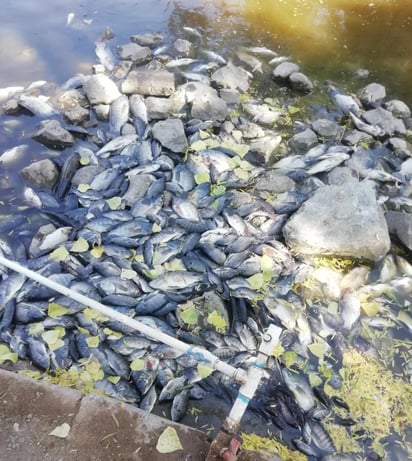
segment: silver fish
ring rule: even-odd
[[[115,99],[112,103],[110,107],[109,118],[109,126],[110,134],[114,137],[120,136],[121,128],[126,124],[129,119],[129,99],[126,95],[122,95]]]
[[[105,41],[99,41],[95,43],[95,52],[100,62],[108,71],[112,71],[114,69],[115,65],[115,58],[111,50]]]

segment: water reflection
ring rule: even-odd
[[[360,0],[263,0],[257,1],[245,0],[245,15],[248,20],[272,33],[273,38],[276,42],[286,45],[292,54],[297,57],[313,71],[321,75],[355,70],[361,67],[366,67],[375,74],[376,78],[388,84],[393,91],[412,100],[412,91],[409,84],[410,74],[412,70],[412,2],[400,0],[379,0],[371,2]]]

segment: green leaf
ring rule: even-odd
[[[65,261],[69,255],[69,253],[65,247],[64,246],[60,246],[51,253],[50,253],[49,257],[54,260],[58,262],[63,261]]]
[[[36,322],[29,325],[29,334],[33,336],[34,336],[44,331],[44,327],[42,323],[40,322]]]
[[[263,279],[266,283],[271,281],[273,277],[273,262],[271,257],[265,254],[263,254],[260,261],[262,273],[263,275]]]
[[[239,163],[239,167],[246,171],[250,171],[254,169],[254,166],[249,162],[245,160],[241,160]]]
[[[201,378],[201,379],[205,379],[207,377],[213,372],[213,368],[203,363],[199,363],[197,367],[197,370]]]
[[[279,341],[274,348],[272,352],[272,354],[274,357],[278,357],[283,356],[281,355],[285,353],[285,350],[282,345],[280,341]]]
[[[87,345],[91,348],[96,348],[99,346],[99,342],[100,342],[99,336],[91,336],[86,339],[86,341]]]
[[[62,339],[58,339],[53,343],[49,344],[49,348],[52,352],[56,350],[61,348],[62,347],[66,345]]]
[[[249,178],[249,173],[246,171],[239,167],[237,168],[235,168],[234,171],[235,175],[240,179],[247,181]]]
[[[89,164],[90,163],[90,159],[86,157],[81,157],[80,160],[79,159],[81,165],[85,166]]]
[[[80,237],[80,238],[73,242],[73,245],[71,249],[72,252],[76,252],[80,253],[88,251],[89,247],[89,245],[87,241],[84,238]]]
[[[18,357],[17,353],[12,352],[6,345],[2,344],[0,344],[0,364],[3,364],[8,361],[14,363],[18,362]]]
[[[309,379],[310,386],[313,388],[318,386],[322,384],[322,380],[317,374],[313,373],[309,373],[308,377]]]
[[[115,210],[119,209],[122,203],[122,198],[120,197],[113,197],[111,198],[106,200],[106,201],[108,205],[111,210]]]
[[[130,364],[130,369],[133,371],[140,371],[145,369],[145,361],[142,359],[136,358],[138,359],[134,359]]]
[[[324,344],[320,342],[316,342],[308,345],[308,348],[312,354],[320,359],[323,359],[325,350]]]
[[[292,115],[297,113],[301,111],[302,110],[298,107],[294,106],[288,106],[288,110],[289,114],[291,114]]]
[[[207,318],[207,322],[213,326],[216,330],[216,331],[224,333],[226,329],[227,325],[227,323],[222,314],[215,310],[209,314]]]
[[[104,251],[104,246],[100,246],[93,248],[90,252],[90,253],[94,258],[99,259],[103,255]]]
[[[121,379],[120,376],[110,376],[106,379],[109,379],[107,380],[114,384],[117,384],[120,380]]]
[[[194,177],[196,184],[200,184],[210,182],[210,176],[208,172],[202,172],[195,174]]]
[[[208,146],[206,142],[202,140],[199,140],[190,145],[190,150],[197,152],[203,150],[207,149]]]
[[[226,140],[222,143],[222,147],[232,150],[234,152],[242,158],[249,152],[249,146],[245,144],[240,144],[229,141],[231,140]]]
[[[264,286],[264,277],[262,273],[257,273],[246,279],[248,282],[252,290],[258,291],[259,290]]]
[[[154,223],[152,227],[152,231],[153,233],[157,233],[161,231],[162,229],[162,228],[158,223]],[[137,254],[136,257],[137,259]]]
[[[184,450],[178,435],[176,429],[170,426],[168,426],[162,433],[159,437],[158,442],[157,440],[156,448],[159,453],[171,453],[180,450]]]
[[[189,325],[197,325],[198,321],[197,313],[196,309],[194,305],[192,305],[182,309],[180,312],[180,317],[182,321]]]
[[[109,317],[105,316],[96,310],[89,308],[85,308],[83,312],[84,316],[89,320],[93,320],[101,322],[104,322],[108,320],[108,318]]]
[[[282,353],[282,360],[286,367],[289,368],[296,362],[297,356],[296,352],[294,351],[284,351],[286,352]]]
[[[380,311],[380,307],[378,303],[376,302],[363,302],[365,303],[361,303],[361,308],[364,313],[369,317],[373,317],[377,315]]]
[[[59,303],[49,303],[48,308],[48,316],[52,318],[57,318],[62,316],[71,311],[67,308],[58,304]]]
[[[59,438],[67,438],[67,437],[69,434],[71,428],[69,424],[65,423],[61,424],[63,425],[58,426],[52,431],[48,434]]]
[[[222,184],[218,185],[216,184],[212,184],[211,187],[211,196],[215,196],[217,197],[223,195],[226,191],[226,187]]]
[[[90,185],[86,184],[79,184],[78,187],[78,191],[82,193],[86,192],[90,189]]]
[[[60,332],[56,329],[52,330],[49,330],[45,332],[41,335],[42,338],[49,346],[57,341],[60,337]]]
[[[121,332],[115,331],[107,327],[106,326],[103,330],[103,334],[104,333],[108,336],[112,336],[117,337],[119,338],[123,336],[123,334]]]
[[[93,380],[94,381],[98,381],[103,379],[104,377],[104,372],[101,367],[101,365],[98,361],[94,360],[91,361],[91,362],[86,365],[85,370],[89,373]]]

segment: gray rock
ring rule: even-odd
[[[240,94],[237,90],[227,89],[223,88],[219,90],[219,97],[225,101],[227,105],[236,105],[240,103]]]
[[[189,55],[192,48],[192,44],[188,40],[182,39],[177,39],[173,44],[174,51],[177,56],[187,56]]]
[[[83,91],[76,89],[72,89],[66,91],[58,96],[56,100],[53,102],[53,106],[57,108],[59,111],[64,112],[73,109],[77,108],[78,106],[85,107],[88,105],[88,101]]]
[[[366,79],[370,74],[369,70],[361,68],[359,69],[357,69],[354,73],[354,77],[358,79]]]
[[[306,93],[311,92],[314,88],[314,86],[310,79],[304,74],[300,72],[293,72],[289,77],[289,82],[292,88],[292,89]]]
[[[146,47],[146,46],[152,48],[159,45],[163,43],[164,39],[162,35],[155,33],[146,33],[142,34],[132,35],[130,38],[131,41],[138,44],[138,45]]]
[[[292,73],[297,72],[299,71],[299,67],[297,64],[290,62],[286,61],[278,65],[272,72],[273,77],[277,80],[287,80]]]
[[[126,78],[133,66],[133,61],[126,60],[122,60],[115,66],[112,72],[113,77],[117,79],[122,80]]]
[[[252,122],[244,122],[246,123],[241,123],[238,127],[238,128],[241,132],[243,137],[246,139],[261,138],[265,136],[265,132],[260,125],[257,124]]]
[[[24,109],[19,104],[18,100],[13,98],[11,98],[2,105],[2,111],[7,115],[17,115],[23,111]]]
[[[299,154],[301,153],[305,153],[311,148],[318,144],[318,139],[316,133],[308,128],[303,131],[296,134],[290,138],[289,142],[289,146],[294,152]]]
[[[148,61],[152,58],[152,51],[147,47],[143,47],[135,43],[128,43],[118,47],[118,52],[120,59],[124,60],[128,60],[133,62],[137,64],[142,64]]]
[[[115,83],[108,77],[102,74],[97,74],[89,77],[84,84],[83,88],[91,104],[110,104],[121,95]]]
[[[40,123],[40,128],[32,137],[37,141],[45,145],[54,149],[63,149],[71,146],[75,143],[75,139],[70,132],[63,128],[58,120],[47,120]]]
[[[405,139],[396,137],[395,137],[388,139],[388,144],[391,149],[392,149],[398,158],[404,159],[410,157],[412,157],[412,147]]]
[[[392,101],[388,101],[385,105],[385,108],[392,113],[395,117],[402,118],[408,118],[411,116],[411,112],[409,107],[402,101],[398,100],[390,100]]]
[[[356,130],[351,130],[346,132],[345,131],[344,137],[343,135],[342,141],[344,144],[348,144],[353,146],[358,144],[361,143],[368,143],[368,144],[372,142],[374,138],[370,135],[366,133]]]
[[[255,190],[262,191],[266,191],[272,193],[282,193],[296,189],[295,188],[295,183],[292,179],[287,176],[280,174],[274,170],[268,170],[261,174],[257,179],[253,186]]]
[[[320,136],[326,138],[336,138],[342,134],[343,129],[336,123],[331,120],[325,119],[318,119],[312,123],[312,127],[315,132]]]
[[[389,232],[397,237],[408,249],[412,251],[412,215],[408,213],[399,212],[395,211],[388,211],[385,216],[389,228]]]
[[[160,121],[154,124],[152,129],[153,137],[159,141],[163,146],[170,150],[174,152],[180,153],[184,153],[188,145],[186,135],[185,135],[183,122],[179,119],[169,119],[162,121]]]
[[[104,104],[99,104],[93,107],[97,118],[102,121],[108,121],[109,117],[110,109],[110,105]]]
[[[212,80],[218,87],[231,89],[234,90],[239,90],[242,92],[246,92],[249,87],[249,74],[245,70],[240,67],[236,66],[229,62],[226,66],[222,67],[214,72],[211,77]]]
[[[368,184],[351,181],[347,184],[324,186],[317,190],[288,221],[283,229],[284,236],[288,245],[299,254],[330,255],[379,261],[390,249],[390,241],[387,224],[381,206],[377,204],[374,189]]]
[[[358,182],[356,173],[351,169],[347,167],[335,167],[332,171],[328,173],[327,177],[329,185],[344,185],[350,182]]]
[[[362,89],[359,95],[360,100],[365,107],[375,107],[379,105],[383,100],[386,96],[386,90],[384,86],[380,84],[376,83],[371,83]]]
[[[228,109],[225,101],[219,97],[217,91],[209,86],[198,82],[190,82],[180,86],[171,98],[173,102],[176,113],[190,106],[191,118],[203,120],[212,120],[223,121],[227,115]]]
[[[127,77],[122,83],[122,92],[126,94],[139,93],[137,94],[152,96],[170,96],[175,90],[175,78],[174,74],[164,70],[158,70],[138,69],[134,71],[131,71]]]
[[[59,169],[53,161],[49,159],[45,159],[33,163],[23,169],[21,172],[22,175],[27,182],[33,186],[42,189],[51,189],[56,183],[59,177],[60,173]]]
[[[89,110],[86,109],[80,106],[78,106],[64,112],[65,119],[66,118],[70,123],[75,124],[79,124],[89,119]]]
[[[129,177],[129,185],[128,189],[122,198],[127,206],[133,206],[136,201],[137,200],[145,196],[148,189],[150,185],[154,182],[155,178],[153,175],[147,174],[140,174],[138,175],[133,175]]]
[[[136,130],[135,126],[130,123],[126,123],[122,126],[120,134],[123,136],[136,135]]]
[[[369,124],[378,126],[384,130],[386,134],[391,136],[396,133],[401,134],[405,134],[406,130],[405,125],[402,120],[394,117],[392,113],[386,110],[379,106],[378,108],[367,111],[363,114],[363,117]]]
[[[77,188],[81,184],[90,184],[95,177],[105,169],[98,165],[88,165],[80,168],[75,172],[71,181],[73,187]]]
[[[145,102],[149,121],[150,120],[156,120],[165,119],[171,116],[175,112],[175,108],[174,104],[172,100],[168,98],[154,97],[146,97]]]

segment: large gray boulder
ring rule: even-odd
[[[44,159],[33,163],[24,168],[21,173],[25,180],[30,184],[38,188],[43,189],[50,189],[54,186],[57,181],[59,177],[60,172],[58,166],[50,159]]]
[[[222,67],[214,72],[211,77],[212,80],[218,87],[231,89],[234,90],[239,90],[243,92],[247,91],[249,87],[249,73],[240,67],[236,66],[229,62],[226,66]]]
[[[53,149],[63,149],[71,146],[75,144],[75,139],[70,132],[63,127],[58,120],[47,120],[40,123],[40,127],[38,131],[34,133],[33,138],[37,141]]]
[[[142,95],[155,96],[170,96],[175,90],[175,76],[173,73],[163,70],[138,69],[130,72],[127,77],[122,83],[121,89],[124,94],[130,94],[137,93]]]
[[[288,245],[298,254],[329,255],[370,260],[375,261],[380,260],[390,249],[390,240],[387,226],[382,208],[376,201],[375,192],[368,183],[360,183],[356,180],[350,180],[341,185],[330,185],[322,187],[315,192],[288,221],[283,230],[285,239]]]

